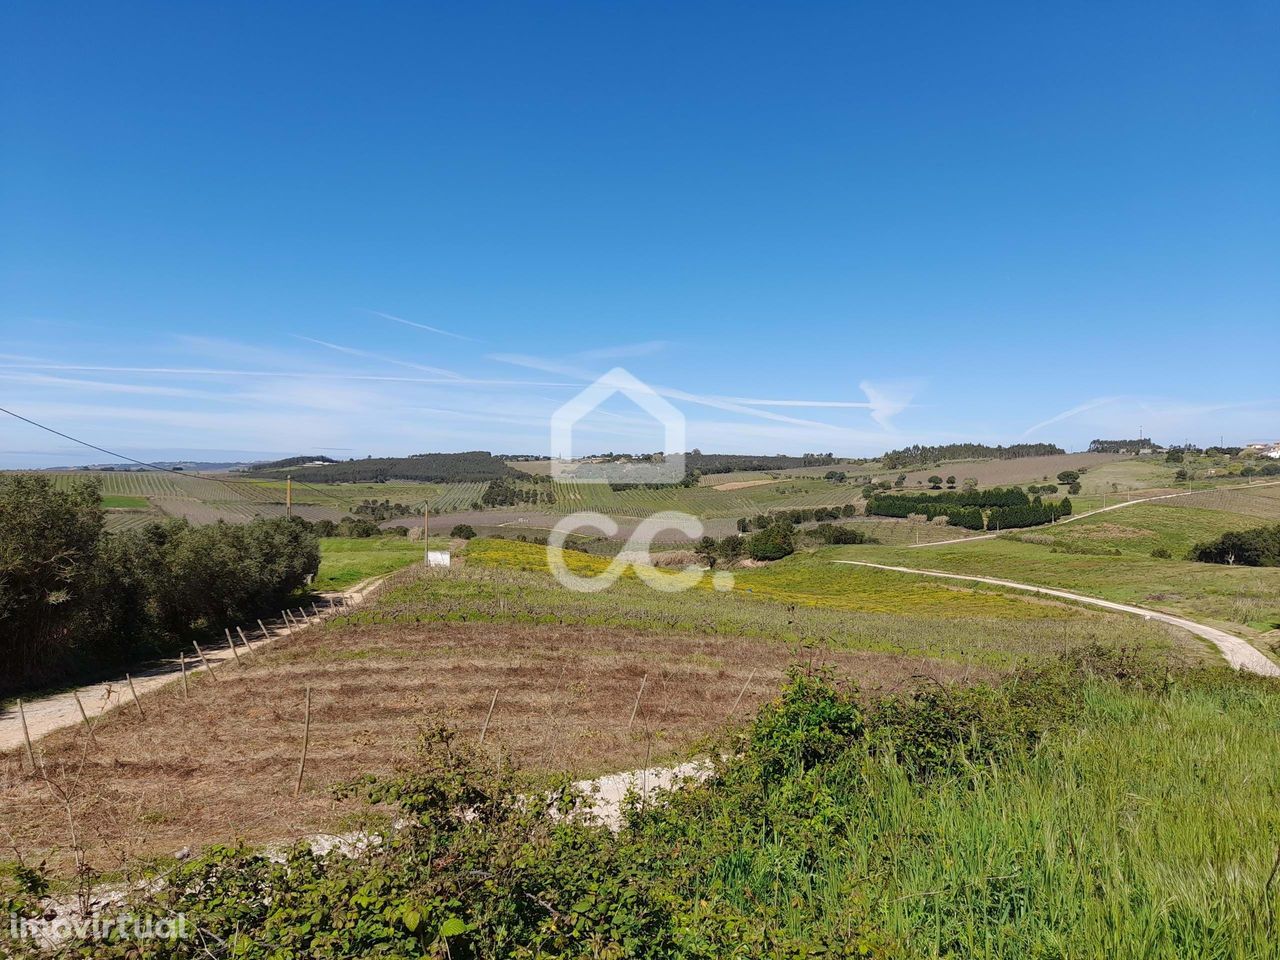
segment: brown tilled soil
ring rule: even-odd
[[[443,720],[477,741],[495,689],[499,693],[483,749],[535,771],[569,771],[581,775],[634,768],[686,755],[705,737],[724,728],[736,699],[751,677],[735,716],[744,717],[776,693],[790,664],[810,664],[811,654],[768,642],[720,637],[665,636],[586,627],[433,624],[417,626],[319,627],[256,654],[243,665],[219,665],[217,679],[193,677],[188,701],[179,682],[143,697],[144,719],[130,706],[96,720],[96,747],[79,727],[55,733],[36,743],[46,779],[27,776],[22,750],[0,755],[0,861],[15,858],[64,867],[71,862],[73,830],[97,869],[113,870],[143,855],[160,855],[236,838],[262,842],[348,827],[360,804],[330,799],[330,786],[363,773],[389,771],[411,759],[418,729]],[[921,675],[944,682],[982,679],[972,668],[864,651],[812,654],[871,693],[920,682]],[[312,687],[311,747],[300,799],[292,798],[302,738],[304,690]],[[631,711],[647,674],[634,725],[628,732]]]

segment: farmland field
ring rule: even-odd
[[[1108,454],[1077,453],[1003,460],[951,461],[906,471],[908,488],[925,484],[930,476],[936,474],[943,476],[954,475],[960,481],[967,477],[975,478],[982,487],[1033,483],[1047,480],[1053,482],[1059,472],[1070,469],[1088,468],[1090,472],[1103,469],[1111,469],[1111,465],[1121,460],[1120,455]],[[894,480],[902,471],[881,469],[875,472],[875,480]]]
[[[321,538],[321,566],[312,586],[319,591],[342,590],[375,576],[379,576],[423,561],[423,545],[421,540],[414,542],[399,536],[363,538]],[[432,537],[430,541],[431,549],[447,549],[448,539]]]
[[[914,550],[876,546],[839,547],[819,552],[833,559],[846,558],[893,565],[1007,579],[1030,584],[1063,588],[1115,601],[1151,607],[1190,618],[1214,622],[1242,633],[1280,629],[1280,568],[1231,567],[1180,560],[1163,560],[1126,552],[1121,556],[1061,552],[1050,546],[1003,538]],[[1123,510],[1110,517],[1124,517]]]
[[[553,508],[557,512],[595,511],[616,516],[639,517],[666,510],[685,512],[699,517],[729,519],[752,516],[769,510],[842,505],[861,501],[859,486],[803,477],[779,482],[730,490],[718,490],[711,486],[658,488],[614,491],[607,484],[553,483],[557,501]]]
[[[467,576],[448,580],[415,582],[384,594],[383,607],[392,610],[401,598],[421,617],[418,593],[429,590],[434,618],[506,619],[508,609],[533,622],[611,624],[632,629],[678,629],[789,638],[847,648],[894,652],[1006,667],[1030,655],[1050,655],[1091,643],[1129,643],[1194,659],[1204,656],[1201,643],[1178,632],[1133,622],[1131,618],[1104,616],[1066,604],[1029,602],[1027,596],[993,589],[955,588],[936,582],[831,564],[825,552],[796,556],[763,569],[735,571],[735,587],[729,594],[712,591],[704,580],[701,588],[676,594],[657,594],[629,573],[602,594],[566,591],[549,578],[546,551],[541,547],[507,541],[475,540],[466,549]],[[598,575],[609,561],[568,550],[564,555],[570,570],[582,576]],[[471,571],[494,571],[486,580]]]
[[[1181,664],[1201,662],[1203,650],[1179,632],[1060,604],[1035,602],[994,590],[959,590],[906,577],[880,578],[803,556],[765,570],[743,571],[739,589],[727,595],[704,589],[662,596],[628,576],[602,594],[569,593],[539,569],[545,550],[508,541],[471,541],[464,565],[441,572],[416,565],[422,546],[395,540],[326,540],[319,587],[337,587],[409,563],[371,604],[290,639],[278,641],[238,666],[223,665],[221,681],[198,677],[189,703],[176,684],[147,697],[147,719],[118,710],[96,724],[99,748],[82,766],[75,803],[89,849],[100,864],[238,836],[259,840],[334,828],[355,809],[328,797],[330,784],[407,760],[419,723],[435,715],[474,732],[496,686],[501,694],[489,736],[493,748],[535,770],[593,773],[673,757],[722,727],[739,693],[744,714],[775,694],[789,663],[819,661],[855,679],[868,691],[897,688],[922,675],[938,682],[980,680],[1021,664],[1096,644],[1141,648]],[[56,839],[66,813],[38,783],[17,775],[8,755],[0,765],[0,807],[18,850],[59,860],[69,853]],[[301,802],[284,803],[294,775],[302,690],[314,689],[313,756]],[[72,761],[80,742],[73,728],[43,739],[40,750],[52,769]],[[629,703],[645,674],[650,695],[639,710],[645,737],[627,734]],[[600,559],[570,553],[570,563],[583,572],[602,566]]]
[[[1142,504],[1085,518],[1065,524],[1036,529],[1023,535],[1029,539],[1050,538],[1055,544],[1087,549],[1102,548],[1150,556],[1153,550],[1167,549],[1175,559],[1184,559],[1195,544],[1216,538],[1229,531],[1244,529],[1259,522],[1238,513],[1185,505],[1189,500],[1201,503],[1228,503],[1225,499],[1216,495],[1203,501],[1198,494],[1192,497]],[[1280,506],[1280,498],[1274,502]]]

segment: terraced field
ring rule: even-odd
[[[285,481],[248,480],[229,475],[182,474],[156,471],[59,471],[40,474],[51,479],[56,488],[66,489],[79,479],[92,478],[101,484],[104,506],[144,510],[153,505],[148,517],[181,517],[198,524],[222,521],[240,523],[257,517],[284,516],[287,493]],[[488,484],[481,482],[441,484],[408,483],[362,484],[306,484],[294,481],[292,493],[295,514],[310,520],[329,519],[337,521],[363,500],[388,500],[421,510],[424,504],[444,512],[467,510],[482,496]],[[145,523],[146,519],[119,517],[111,520],[111,529],[125,529]]]
[[[1172,506],[1219,511],[1267,522],[1280,522],[1280,485],[1251,487],[1246,486],[1218,488],[1169,501]]]
[[[819,479],[799,478],[773,484],[745,487],[733,490],[719,490],[703,485],[691,488],[679,487],[612,491],[607,484],[554,483],[557,502],[551,509],[563,513],[587,510],[620,516],[643,516],[663,510],[681,511],[705,518],[728,518],[749,517],[769,510],[842,505],[861,501],[860,487],[850,484],[838,484]]]

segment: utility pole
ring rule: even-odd
[[[424,499],[423,514],[423,528],[424,556],[424,565],[429,567],[429,538],[428,534],[429,522],[429,501]]]
[[[286,484],[286,517],[292,517],[292,479],[291,475],[287,475]]]

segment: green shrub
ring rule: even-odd
[[[781,559],[793,553],[795,548],[793,535],[788,525],[781,523],[775,523],[748,538],[746,545],[748,555],[753,559],[759,561],[767,561]]]

